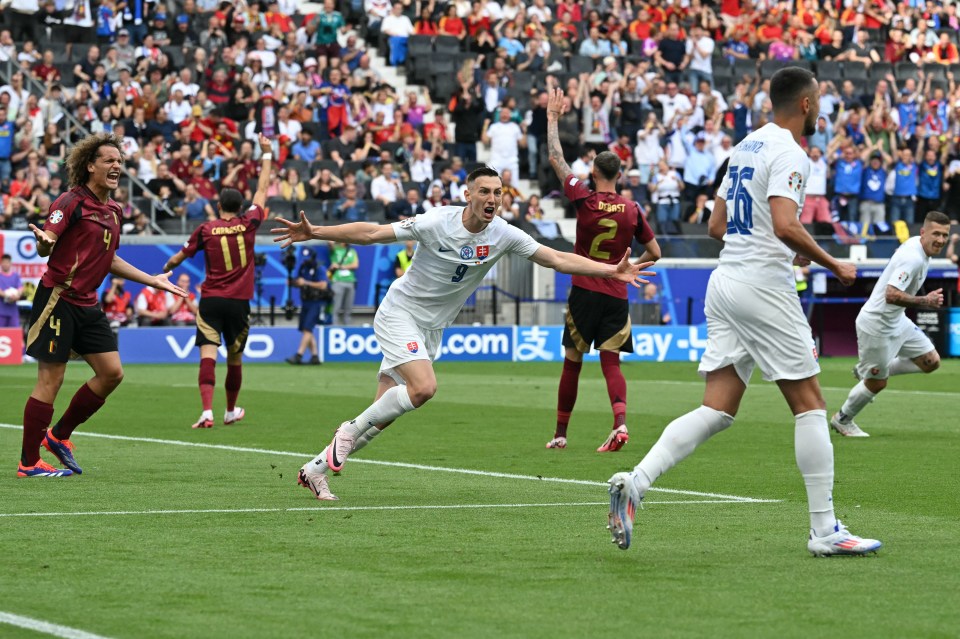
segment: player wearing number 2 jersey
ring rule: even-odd
[[[594,345],[600,352],[600,361],[613,413],[613,428],[597,452],[613,452],[621,449],[629,439],[626,423],[627,386],[620,367],[620,352],[634,352],[626,285],[620,282],[574,275],[566,309],[563,339],[565,357],[559,385],[556,430],[546,448],[566,448],[568,423],[576,401],[583,356]],[[635,239],[645,250],[639,261],[659,260],[660,248],[637,203],[615,193],[621,166],[620,157],[605,150],[594,159],[591,175],[596,187],[595,192],[573,175],[564,158],[559,139],[558,121],[564,109],[563,91],[554,90],[548,98],[547,113],[547,141],[550,162],[564,187],[564,194],[576,206],[577,222],[575,250],[577,254],[599,262],[614,264]]]
[[[749,135],[734,149],[709,222],[709,235],[724,242],[718,267],[710,278],[705,305],[709,342],[699,367],[707,382],[702,406],[670,423],[656,443],[631,473],[616,473],[610,480],[611,509],[607,522],[615,543],[625,550],[629,546],[636,506],[654,481],[707,439],[732,425],[755,365],[760,367],[765,379],[776,382],[795,417],[795,457],[806,486],[810,519],[808,550],[815,555],[864,554],[880,549],[880,541],[855,537],[835,518],[832,497],[834,467],[825,407],[817,377],[819,370],[810,331],[796,295],[791,263],[815,261],[832,271],[847,286],[856,276],[855,266],[838,262],[818,246],[798,221],[809,166],[798,140],[814,132],[819,110],[819,86],[811,72],[790,66],[775,73],[770,88],[775,121]]]
[[[398,417],[423,405],[434,396],[438,385],[431,362],[438,354],[443,329],[454,321],[468,297],[472,295],[494,263],[510,253],[565,273],[620,280],[625,283],[642,284],[645,264],[629,264],[627,251],[616,264],[600,264],[574,254],[559,252],[538,243],[523,231],[509,225],[498,214],[502,199],[502,185],[498,172],[485,166],[467,175],[466,207],[440,207],[401,222],[385,225],[354,223],[330,227],[311,226],[302,212],[298,223],[277,219],[285,227],[272,230],[284,245],[314,239],[360,244],[383,243],[412,240],[420,243],[410,269],[391,286],[374,319],[374,330],[383,354],[376,401],[353,420],[343,422],[324,451],[300,469],[298,481],[320,500],[336,499],[328,487],[326,470],[340,471],[349,455],[362,447]]]
[[[250,301],[254,293],[254,256],[255,236],[266,215],[264,211],[272,158],[270,141],[261,134],[260,141],[262,166],[252,204],[246,211],[240,213],[243,204],[241,192],[228,188],[221,190],[218,218],[203,223],[194,231],[182,249],[168,260],[164,270],[171,270],[199,251],[204,251],[206,270],[196,320],[197,327],[196,344],[200,349],[201,358],[198,379],[203,413],[191,428],[210,428],[214,425],[212,408],[217,352],[222,336],[227,349],[226,406],[223,423],[227,425],[240,421],[246,414],[236,403],[242,382],[242,356],[249,330]]]
[[[49,258],[47,269],[35,294],[27,342],[27,352],[38,360],[38,379],[24,409],[22,454],[17,473],[19,477],[62,477],[83,472],[74,458],[74,446],[70,439],[72,432],[102,407],[107,396],[117,388],[123,377],[116,339],[108,320],[98,303],[97,290],[108,273],[129,280],[181,295],[186,293],[168,282],[167,275],[151,276],[130,265],[116,255],[119,244],[119,205],[109,196],[118,185],[123,160],[121,139],[105,134],[88,136],[74,146],[67,160],[71,189],[52,204],[43,230],[30,225],[36,239],[38,255]],[[94,376],[77,391],[60,420],[47,432],[54,412],[53,404],[63,381],[67,362],[72,352],[82,356],[94,371]],[[68,469],[59,471],[40,459],[41,443]]]

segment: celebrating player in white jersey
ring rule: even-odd
[[[764,379],[777,383],[795,417],[795,457],[807,489],[811,527],[808,548],[814,555],[861,554],[879,549],[880,542],[854,536],[835,518],[832,499],[833,455],[824,402],[818,382],[819,365],[811,334],[796,294],[792,268],[794,261],[819,263],[833,272],[844,285],[853,283],[857,271],[852,264],[838,262],[818,246],[798,221],[809,164],[798,140],[813,133],[819,112],[819,86],[811,72],[790,66],[775,73],[769,85],[775,120],[747,137],[734,149],[709,222],[709,235],[724,242],[718,265],[709,282],[705,305],[708,328],[708,344],[698,370],[707,380],[702,406],[670,423],[654,446],[632,472],[615,474],[610,480],[611,511],[607,522],[614,541],[623,549],[629,548],[636,507],[653,482],[707,439],[732,425],[755,365],[761,369]]]
[[[931,341],[905,314],[905,308],[936,309],[942,307],[944,299],[941,288],[922,296],[916,296],[927,275],[930,258],[940,253],[946,245],[950,229],[950,218],[942,212],[932,211],[927,214],[919,235],[909,239],[898,248],[878,280],[868,300],[861,309],[856,321],[859,360],[854,372],[860,381],[850,392],[840,411],[831,418],[831,426],[845,437],[869,437],[852,419],[886,387],[889,376],[911,373],[929,373],[939,368],[940,358]]]
[[[604,264],[570,253],[558,252],[541,244],[497,215],[502,199],[502,183],[496,170],[484,166],[467,175],[466,207],[440,207],[398,223],[379,225],[361,222],[328,227],[312,226],[302,212],[299,224],[278,218],[285,228],[273,229],[283,246],[312,239],[364,244],[418,240],[417,257],[405,274],[393,283],[375,315],[374,331],[383,353],[375,402],[354,419],[342,423],[323,452],[300,469],[298,481],[322,500],[336,499],[329,489],[325,470],[340,471],[349,455],[365,445],[396,418],[423,405],[436,394],[437,383],[432,363],[439,350],[443,329],[454,321],[468,297],[474,292],[494,263],[506,254],[515,254],[564,273],[614,279],[639,286],[650,272],[642,270],[654,262],[633,265],[628,261],[629,249],[618,264]]]

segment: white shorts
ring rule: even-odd
[[[893,334],[876,335],[862,331],[857,325],[858,355],[857,371],[862,379],[887,379],[889,375],[889,364],[896,357],[915,358],[936,350],[928,336],[907,317],[902,315],[899,331]]]
[[[708,344],[699,366],[700,375],[733,365],[741,380],[748,385],[754,367],[758,365],[766,381],[806,379],[820,373],[816,350],[811,331],[795,292],[761,288],[732,279],[714,271],[709,280],[705,305],[708,330]]]
[[[432,362],[440,351],[443,329],[423,329],[417,325],[411,313],[399,308],[388,308],[381,306],[374,317],[374,331],[383,355],[379,373],[388,375],[399,384],[406,383],[394,369],[401,364],[416,360],[427,360]]]

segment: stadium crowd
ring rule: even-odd
[[[955,223],[960,215],[960,110],[958,35],[960,23],[954,3],[869,1],[823,2],[613,0],[400,2],[385,0],[325,0],[319,11],[300,15],[300,2],[216,2],[209,0],[6,0],[0,27],[0,228],[19,229],[43,222],[51,201],[64,190],[65,151],[79,136],[73,119],[92,132],[112,131],[123,137],[130,180],[114,196],[123,205],[125,233],[187,230],[214,215],[220,187],[233,186],[249,197],[257,169],[257,133],[273,139],[277,170],[271,182],[268,206],[285,214],[302,207],[314,221],[397,219],[459,200],[465,175],[477,162],[477,143],[489,147],[489,163],[504,174],[504,216],[511,221],[542,219],[538,196],[517,190],[519,177],[535,178],[544,194],[559,190],[545,158],[546,90],[563,87],[570,107],[560,122],[561,139],[574,172],[584,178],[596,153],[609,148],[624,161],[621,191],[644,204],[661,232],[679,229],[678,222],[703,223],[709,215],[717,170],[742,138],[771,119],[768,76],[785,64],[814,68],[821,83],[821,120],[807,144],[812,165],[803,222],[858,222],[866,235],[872,225],[921,220],[926,211],[942,206]],[[397,92],[370,63],[375,48],[427,91]]]

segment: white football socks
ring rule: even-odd
[[[840,422],[847,423],[862,411],[864,407],[874,400],[876,394],[867,389],[864,381],[860,381],[857,385],[852,388],[846,400],[840,410]]]
[[[694,451],[696,447],[714,435],[729,427],[735,418],[726,413],[704,406],[700,407],[676,419],[667,426],[656,443],[635,468],[635,484],[642,495],[656,479]]]
[[[832,490],[834,478],[833,449],[830,439],[825,410],[815,410],[795,415],[795,452],[797,465],[803,477],[807,492],[811,526],[817,536],[825,536],[833,532],[836,522],[832,499]]]
[[[374,427],[367,430],[356,440],[353,451],[354,453],[367,445],[382,432],[382,429]]]
[[[357,439],[365,432],[380,424],[385,424],[394,420],[404,414],[415,409],[411,401],[405,385],[399,385],[389,389],[377,400],[350,423],[344,427],[344,431]]]
[[[909,358],[899,357],[892,360],[888,365],[889,375],[891,376],[907,374],[919,373],[923,371]]]

